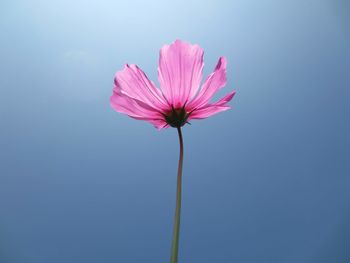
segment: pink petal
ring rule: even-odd
[[[225,106],[225,104],[226,104],[230,101],[231,101],[234,96],[235,96],[236,92],[236,90],[234,90],[232,91],[225,96],[215,103],[212,105],[219,106]]]
[[[194,119],[201,119],[206,118],[220,112],[225,111],[231,108],[230,106],[226,105],[234,96],[236,93],[236,91],[232,91],[224,97],[217,102],[212,104],[208,104],[205,106],[197,109],[192,112],[189,117],[189,120]]]
[[[158,77],[162,91],[169,104],[174,106],[176,108],[182,107],[185,103],[194,97],[198,90],[202,79],[202,70],[204,65],[203,58],[204,51],[197,45],[192,45],[177,39],[173,44],[163,46],[160,51],[158,71]]]
[[[134,98],[129,97],[126,93],[121,90],[120,86],[116,85],[113,91],[113,95],[110,97],[110,101],[112,108],[121,113],[126,114],[131,117],[140,120],[144,120],[149,122],[153,124],[156,128],[160,129],[166,125],[164,118],[160,111],[159,111],[146,103]]]
[[[131,98],[134,98],[147,104],[152,105],[156,108],[163,109],[169,108],[160,90],[150,81],[142,70],[135,65],[130,65],[126,64],[123,70],[116,73],[115,80],[115,85],[119,87],[121,91]]]
[[[204,83],[200,91],[196,97],[189,103],[187,108],[191,110],[202,107],[207,104],[208,104],[210,100],[218,90],[219,90],[226,85],[226,67],[227,63],[225,58],[221,56],[215,68],[214,72],[210,74]]]

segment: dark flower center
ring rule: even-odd
[[[181,127],[187,123],[187,120],[189,115],[186,111],[184,107],[180,108],[176,108],[178,109],[172,108],[172,110],[165,114],[164,115],[166,121],[171,127],[175,127],[177,128]]]

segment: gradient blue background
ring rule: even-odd
[[[115,71],[121,69],[124,63],[137,63],[155,82],[159,47],[178,38],[200,44],[205,50],[205,74],[210,73],[220,55],[228,57],[228,85],[219,95],[236,88],[238,92],[231,104],[233,109],[202,121],[193,121],[192,126],[184,127],[185,151],[180,263],[225,263],[345,263],[350,262],[350,102],[350,53],[349,4],[346,0],[272,1],[93,1],[5,1],[0,4],[0,263],[102,263],[168,262],[173,219],[178,146],[176,130],[170,129],[159,132],[148,124],[114,112],[109,105]]]

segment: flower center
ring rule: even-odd
[[[172,108],[172,110],[165,114],[164,115],[166,121],[171,127],[175,127],[177,128],[181,127],[186,124],[189,114],[188,115],[184,107],[180,108],[176,108],[178,109]]]

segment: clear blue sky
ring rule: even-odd
[[[170,129],[159,132],[149,124],[131,119],[113,111],[109,105],[114,73],[126,63],[137,63],[157,84],[156,71],[159,49],[178,38],[201,45],[205,51],[205,74],[210,73],[220,55],[228,58],[228,85],[219,95],[234,89],[238,90],[231,110],[184,127],[185,151],[182,226],[180,252],[180,263],[346,263],[350,262],[350,122],[350,55],[349,2],[338,0],[280,1],[276,0],[206,1],[114,1],[110,0],[92,1],[5,1],[0,4],[0,263],[105,263],[168,262],[175,201],[175,191],[178,144],[176,130]]]

